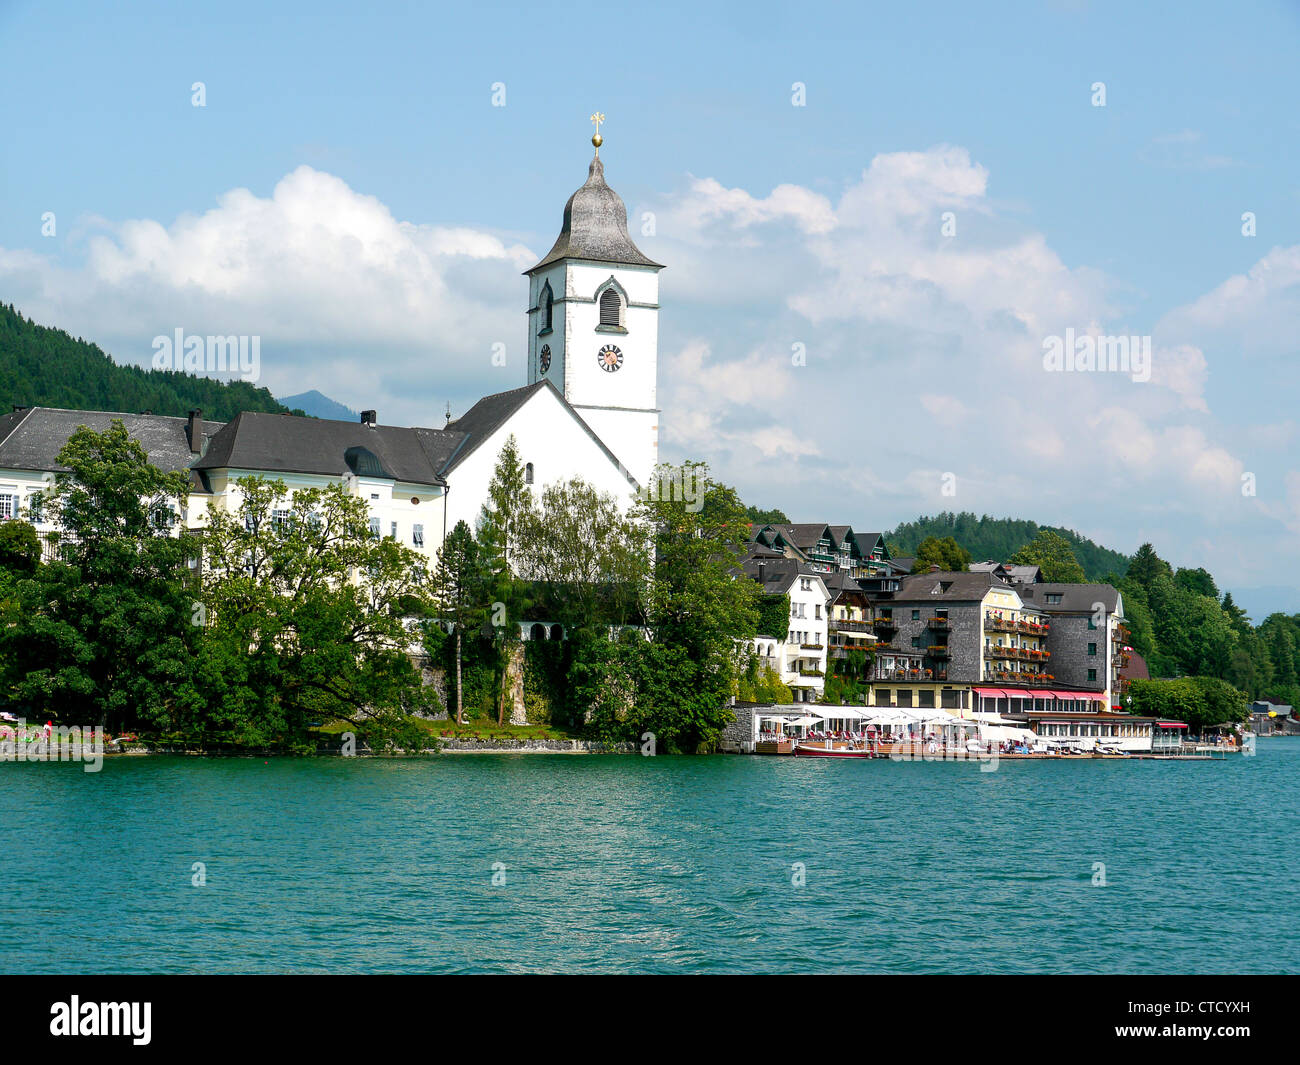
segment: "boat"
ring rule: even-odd
[[[829,741],[800,741],[794,745],[794,755],[799,756],[808,756],[846,758],[870,758],[875,756],[874,752],[868,747],[852,747],[846,746],[836,747],[832,745],[826,746],[816,746],[817,742],[827,743]]]

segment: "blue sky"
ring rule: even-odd
[[[550,246],[566,196],[585,178],[591,110],[606,112],[606,174],[636,218],[653,211],[657,235],[637,240],[663,263],[660,378],[665,457],[703,456],[755,502],[781,506],[797,520],[840,520],[875,529],[936,509],[971,509],[1071,525],[1123,551],[1148,538],[1177,563],[1207,566],[1231,587],[1300,586],[1300,482],[1295,325],[1300,304],[1299,6],[1293,3],[1149,5],[1065,3],[886,5],[545,5],[257,5],[0,3],[0,98],[6,102],[0,190],[0,300],[99,342],[120,361],[146,361],[151,337],[174,329],[262,334],[266,384],[281,395],[311,387],[399,422],[437,424],[442,406],[512,385],[481,356],[497,338],[522,346],[525,260]],[[1067,329],[1154,335],[1154,384],[1050,378],[1032,371],[1042,336]],[[986,425],[1016,418],[1041,438],[1017,461],[996,459]],[[794,342],[808,346],[806,374],[788,364]],[[1232,489],[1245,471],[1257,475],[1257,497]],[[863,449],[848,432],[876,425],[875,445]],[[956,213],[957,237],[939,237],[942,211]],[[206,107],[190,106],[193,82],[205,82]],[[807,106],[791,106],[792,83],[805,83]],[[1106,83],[1106,107],[1092,107],[1092,84]],[[1244,211],[1255,212],[1257,236],[1241,235]],[[938,493],[945,472],[956,473],[956,495]],[[491,106],[494,82],[505,83],[506,107]],[[46,211],[56,212],[56,235],[40,235]]]

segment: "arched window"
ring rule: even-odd
[[[622,327],[622,300],[618,290],[611,285],[602,292],[599,299],[599,322],[601,326]]]
[[[534,467],[532,463],[527,463],[525,466],[525,484],[534,484]]]
[[[553,292],[547,281],[539,297],[539,335],[550,332],[553,327]]]

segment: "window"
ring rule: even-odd
[[[376,539],[380,539],[380,518],[376,516],[372,516],[369,520],[369,527],[371,536]]]
[[[1095,656],[1097,653],[1097,643],[1088,643],[1088,656]]]
[[[1049,593],[1045,595],[1046,604],[1059,604],[1062,599],[1062,595],[1059,593]]]
[[[1095,668],[1088,670],[1088,681],[1093,682],[1097,681],[1097,672]]]
[[[18,497],[16,493],[0,493],[0,520],[8,520],[16,517],[18,508]]]
[[[1090,616],[1088,622],[1088,628],[1091,630],[1095,630],[1097,627],[1096,622],[1094,617]]]
[[[397,522],[393,521],[391,524],[390,534],[390,538],[396,540],[398,535],[398,529]]]
[[[553,327],[553,293],[548,281],[546,282],[539,297],[539,335],[551,332]]]
[[[618,291],[611,286],[604,289],[599,298],[599,326],[608,327],[618,328],[622,326],[622,301]]]
[[[918,690],[918,708],[935,708],[935,694],[933,690]]]
[[[913,692],[909,689],[899,689],[897,692],[897,707],[911,707],[913,704]]]
[[[525,466],[525,484],[534,484],[534,467],[532,463],[527,463]]]
[[[921,637],[913,637],[911,640],[911,646],[915,648],[920,648],[921,644]]]
[[[38,492],[28,496],[28,513],[29,521],[35,524],[44,522],[43,510],[44,502],[42,493]]]
[[[281,531],[288,525],[289,519],[289,511],[286,509],[273,509],[271,516],[271,520],[272,530]]]
[[[424,548],[424,533],[422,524],[413,524],[412,529],[412,543],[414,547],[420,548]]]
[[[920,621],[920,609],[912,610],[912,621]]]
[[[815,604],[815,619],[820,620],[822,616],[822,608],[820,604]]]

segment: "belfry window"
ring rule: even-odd
[[[622,300],[617,290],[611,286],[605,289],[601,294],[599,300],[599,325],[617,328],[622,326]]]
[[[539,335],[549,333],[553,327],[553,293],[549,282],[545,283],[538,302],[540,324],[538,331]]]
[[[532,463],[527,463],[525,466],[525,484],[534,484],[534,467]]]

